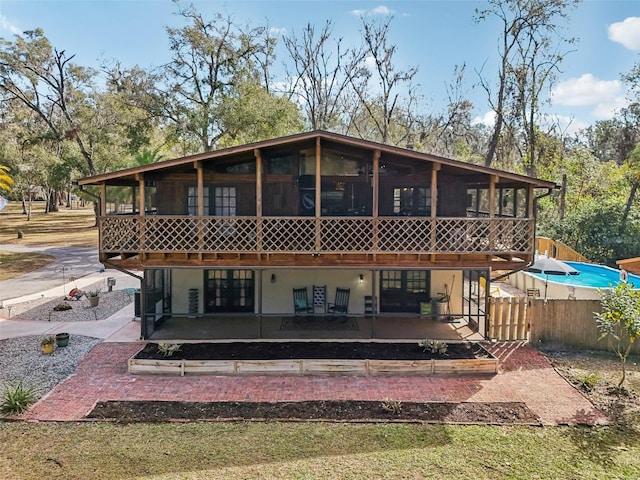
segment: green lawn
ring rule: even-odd
[[[640,479],[640,437],[637,431],[620,427],[533,427],[447,426],[403,424],[279,423],[241,423],[93,424],[43,424],[9,423],[0,424],[0,478],[6,479],[173,479],[309,479],[418,479],[427,478],[450,479]]]

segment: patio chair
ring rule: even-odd
[[[293,292],[294,312],[295,316],[302,314],[314,314],[313,305],[310,304],[308,300],[307,289],[306,287],[302,288],[293,288]]]
[[[328,304],[327,311],[329,314],[346,317],[348,313],[348,306],[350,293],[350,289],[342,288],[338,287],[336,290],[335,298],[333,303]]]

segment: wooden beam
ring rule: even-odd
[[[381,154],[381,149],[376,149],[373,154],[372,165],[373,170],[371,179],[373,192],[372,216],[374,220],[373,225],[373,247],[374,251],[378,251],[378,226],[379,204],[379,166]],[[368,175],[368,174],[365,167],[365,174]],[[375,262],[375,253],[373,256]]]
[[[262,157],[260,149],[254,149],[254,154],[256,161],[256,214],[258,225],[256,235],[257,247],[258,251],[262,251],[262,227],[261,225],[263,212],[262,209],[262,189],[263,168]],[[261,307],[261,300],[259,304]]]
[[[139,210],[138,214],[143,217],[146,213],[145,198],[145,183],[143,174],[137,174],[136,177],[138,181],[138,187],[139,193],[138,206]]]
[[[322,154],[320,137],[316,137],[315,162],[315,213],[316,223],[315,246],[316,251],[321,251],[321,230],[320,226],[321,208],[321,152]]]
[[[489,190],[489,216],[494,217],[496,212],[495,211],[495,203],[496,185],[500,178],[496,175],[491,175],[490,179]]]
[[[204,217],[204,180],[202,163],[198,161],[194,163],[194,167],[197,172],[197,192],[198,198],[197,213],[198,217]]]
[[[438,177],[438,172],[441,168],[441,163],[432,163],[431,180],[431,211],[432,225],[430,237],[430,250],[435,252],[436,248],[437,237],[436,235],[437,215]],[[431,255],[431,259],[433,262],[435,258],[435,254]]]
[[[98,211],[100,216],[105,216],[106,214],[106,204],[107,198],[106,187],[107,187],[105,183],[101,183],[100,186],[100,204],[98,207]]]

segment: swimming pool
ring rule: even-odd
[[[581,272],[577,275],[548,275],[521,271],[510,276],[507,282],[524,292],[533,290],[535,294],[544,297],[546,292],[546,297],[550,299],[565,299],[569,298],[580,299],[600,299],[600,289],[612,287],[620,283],[620,271],[603,265],[590,264],[581,262],[567,262],[566,263]],[[628,282],[633,284],[636,288],[640,288],[640,276],[628,274]]]
[[[579,271],[579,275],[568,275],[564,276],[558,275],[548,275],[549,282],[553,282],[568,285],[595,288],[607,288],[617,285],[620,281],[620,270],[614,269],[606,266],[579,262],[574,262],[566,261],[565,263]],[[640,287],[640,276],[628,274],[628,282]],[[528,272],[528,273],[544,280],[548,277],[543,274],[532,273]]]

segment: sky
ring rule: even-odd
[[[328,19],[334,23],[334,33],[348,44],[359,44],[361,17],[372,18],[393,15],[390,39],[397,47],[395,61],[397,69],[419,68],[415,80],[426,103],[425,110],[441,111],[447,103],[447,85],[453,84],[455,65],[466,65],[464,95],[476,105],[474,115],[478,121],[490,122],[491,117],[486,94],[478,85],[478,72],[482,70],[488,78],[496,78],[500,25],[494,20],[474,22],[475,9],[486,7],[486,2],[473,0],[358,1],[354,0],[192,0],[191,2],[206,19],[218,12],[231,15],[240,25],[268,25],[276,35],[299,34],[308,22],[320,29]],[[125,66],[155,67],[169,61],[168,41],[165,28],[184,25],[171,0],[0,0],[0,36],[8,40],[26,30],[41,28],[54,47],[76,55],[75,61],[81,65],[98,67],[102,62],[115,59]],[[558,81],[552,93],[548,113],[557,117],[570,133],[598,121],[612,118],[616,110],[626,105],[625,89],[620,77],[640,61],[640,0],[584,0],[571,13],[563,34],[578,40],[562,63]],[[274,72],[285,75],[281,68],[286,53],[280,40]]]

